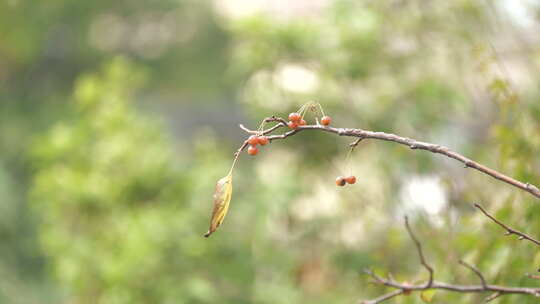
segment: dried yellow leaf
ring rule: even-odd
[[[228,175],[222,178],[217,182],[215,191],[214,196],[214,206],[208,232],[203,236],[207,237],[211,235],[222,223],[227,213],[231,199],[232,195],[232,171]]]
[[[436,293],[437,290],[433,289],[428,289],[430,290],[424,290],[420,295],[421,298],[423,302],[427,303],[431,303],[433,298]]]

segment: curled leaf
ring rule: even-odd
[[[214,196],[214,204],[209,230],[204,236],[209,237],[222,223],[227,213],[232,195],[232,175],[231,171],[228,175],[222,178],[217,182],[215,191]]]

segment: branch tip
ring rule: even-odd
[[[506,230],[505,235],[509,235],[513,234],[518,236],[518,240],[522,240],[525,239],[539,246],[540,246],[540,241],[520,231],[514,229],[505,224],[497,219],[483,208],[481,205],[475,203],[474,206],[477,208],[486,216],[501,227]]]

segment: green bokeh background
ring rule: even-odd
[[[425,141],[439,143],[524,182],[540,185],[540,45],[536,35],[540,28],[540,6],[533,1],[364,1],[332,0],[282,2],[258,0],[46,1],[9,0],[0,2],[0,273],[0,303],[353,303],[385,293],[389,289],[372,285],[360,271],[368,266],[381,275],[391,272],[397,279],[415,283],[427,278],[403,225],[403,215],[408,215],[439,281],[478,285],[476,276],[456,263],[461,258],[480,268],[490,283],[514,286],[540,286],[539,282],[524,276],[540,267],[540,251],[533,244],[511,238],[471,207],[477,201],[506,223],[540,238],[540,200],[443,157],[385,142],[363,141],[347,160],[349,139],[318,132],[308,132],[264,146],[255,158],[242,154],[234,172],[234,191],[229,214],[221,228],[208,239],[202,237],[208,226],[215,182],[228,172],[235,151],[247,135],[238,127],[239,122],[256,129],[262,118],[273,115],[285,116],[309,101],[320,102],[336,126],[391,132]],[[431,303],[479,303],[486,295],[440,292],[436,293]],[[355,185],[336,189],[334,177],[352,172],[359,179]],[[503,296],[496,303],[536,303],[536,299],[524,296]],[[417,292],[388,301],[394,303],[423,303]]]

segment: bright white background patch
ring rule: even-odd
[[[279,86],[286,90],[293,92],[300,93],[308,93],[313,91],[317,87],[319,82],[316,74],[312,71],[300,65],[294,64],[287,64],[280,67],[276,72],[275,79]]]
[[[420,211],[424,211],[428,214],[435,224],[440,224],[442,219],[439,214],[446,205],[447,203],[447,195],[440,181],[440,178],[436,176],[410,176],[400,191],[400,197],[401,203],[399,208],[398,208],[400,216],[407,215],[412,215],[416,214]]]

